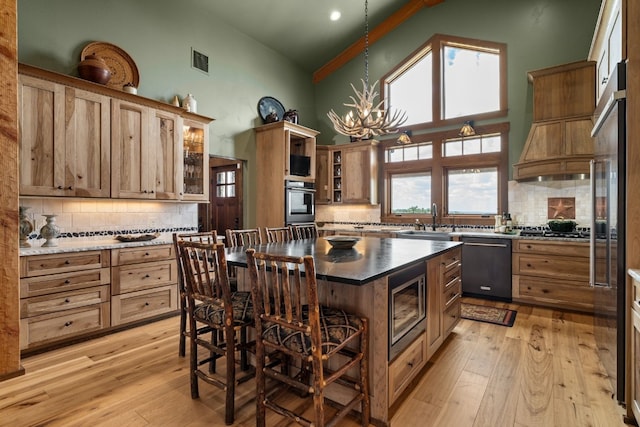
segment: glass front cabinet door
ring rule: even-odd
[[[209,188],[208,184],[209,168],[209,141],[208,124],[185,118],[183,122],[183,168],[182,175],[183,179],[182,200],[205,201],[209,201]]]

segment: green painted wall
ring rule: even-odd
[[[435,7],[425,8],[378,42],[370,46],[369,59],[370,82],[380,78],[428,40],[433,34],[438,33],[507,43],[508,67],[508,103],[509,113],[506,121],[511,122],[510,141],[510,164],[517,162],[528,133],[532,116],[532,88],[525,75],[529,71],[586,59],[588,54],[600,6],[600,0],[446,0]],[[335,134],[326,113],[333,108],[341,115],[347,110],[342,105],[352,93],[349,83],[353,82],[357,88],[364,75],[364,60],[362,56],[351,61],[331,76],[316,85],[315,94],[321,144],[346,143],[347,137]]]
[[[313,87],[310,76],[290,61],[258,42],[236,31],[217,19],[203,5],[209,0],[18,0],[18,41],[19,61],[66,74],[77,75],[76,67],[83,47],[93,41],[110,42],[124,49],[135,61],[140,75],[139,95],[168,102],[177,94],[181,99],[191,92],[197,99],[199,113],[216,119],[210,127],[211,153],[220,156],[234,157],[247,160],[245,198],[245,226],[255,225],[255,177],[252,173],[255,160],[253,127],[262,124],[257,112],[257,101],[264,96],[274,96],[286,107],[299,110],[300,124],[315,128],[315,106],[313,102]],[[209,55],[209,75],[190,67],[191,47]]]

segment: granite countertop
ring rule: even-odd
[[[20,248],[20,256],[24,256],[63,253],[95,250],[112,249],[161,245],[166,244],[173,244],[172,235],[166,236],[162,235],[154,240],[134,242],[120,242],[114,238],[108,239],[60,239],[58,246],[54,247],[33,246],[29,248]]]
[[[462,244],[461,242],[362,237],[352,249],[333,249],[329,243],[323,238],[300,240],[289,243],[274,243],[255,246],[256,251],[263,251],[276,254],[299,256],[310,255],[314,256],[316,264],[316,274],[318,279],[355,285],[363,285],[397,271],[411,264],[429,259]],[[242,267],[247,267],[245,248],[230,248],[227,253],[227,260],[230,265]]]

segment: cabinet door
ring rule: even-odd
[[[70,195],[71,191],[65,187],[65,174],[64,95],[64,86],[55,83],[26,76],[19,75],[19,100],[20,168],[19,191],[21,195],[36,195],[59,196]]]
[[[165,200],[175,200],[179,199],[179,174],[182,170],[180,163],[180,143],[181,121],[178,115],[153,109],[153,114],[151,130],[150,143],[151,148],[150,153],[152,160],[155,158],[155,164],[153,177],[154,181],[155,198]]]
[[[208,125],[191,120],[184,120],[182,129],[183,153],[182,161],[183,161],[181,172],[182,179],[180,192],[183,200],[202,201],[209,201],[209,138]]]
[[[112,198],[155,198],[155,189],[154,182],[150,179],[151,169],[155,167],[155,163],[152,159],[149,152],[149,108],[120,100],[113,99],[112,105]]]
[[[66,86],[65,93],[65,142],[66,150],[65,187],[72,195],[82,197],[110,197],[110,191],[110,113],[110,102],[109,97]]]
[[[316,152],[316,196],[315,200],[316,204],[327,204],[331,202],[330,195],[331,190],[329,168],[330,150],[323,148],[318,148]]]
[[[342,170],[343,174],[342,179],[342,203],[372,203],[371,198],[371,148],[366,146],[342,150]]]

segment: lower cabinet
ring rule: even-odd
[[[426,337],[423,333],[393,361],[389,366],[389,400],[391,404],[400,396],[410,382],[425,365],[428,359],[427,354]]]
[[[112,325],[115,326],[145,319],[178,310],[177,269],[173,245],[160,245],[158,246],[116,249],[112,250],[112,296],[111,301]]]
[[[22,350],[40,350],[49,346],[71,340],[85,338],[113,327],[145,320],[178,310],[177,270],[173,244],[163,245],[63,253],[57,254],[25,256],[20,258],[20,346]]]
[[[47,345],[65,339],[86,335],[110,326],[110,293],[109,289],[110,277],[110,252],[107,250],[93,251],[24,257],[20,259],[21,278],[20,283],[20,345],[21,349],[30,349]]]
[[[640,270],[628,270],[632,279],[631,296],[631,323],[632,327],[630,337],[631,345],[628,351],[630,372],[627,374],[627,378],[630,383],[630,395],[627,399],[630,407],[626,412],[631,412],[636,421],[640,420]]]
[[[551,307],[564,308],[589,312],[593,312],[593,289],[589,283],[589,243],[558,241],[524,240],[514,240],[512,259],[512,293],[514,302],[523,302]]]
[[[427,358],[431,357],[449,335],[460,320],[460,301],[462,293],[461,280],[461,248],[456,248],[428,262],[427,293]]]

